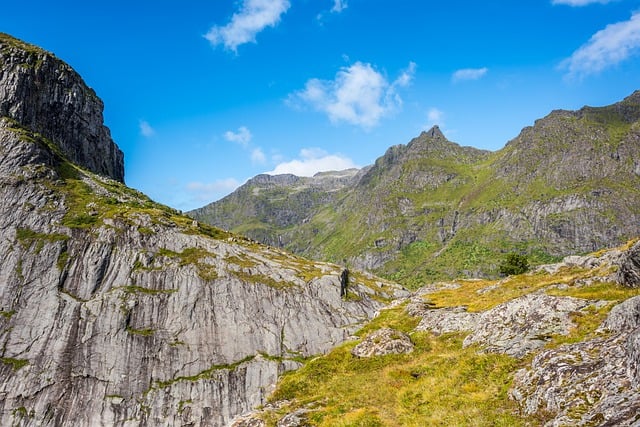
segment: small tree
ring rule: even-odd
[[[524,273],[529,270],[529,264],[526,256],[516,253],[509,253],[500,265],[499,270],[500,274],[507,276],[512,275],[516,275]]]

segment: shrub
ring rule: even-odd
[[[505,276],[522,274],[529,270],[529,264],[526,256],[516,253],[509,253],[500,265],[499,270],[500,274]]]

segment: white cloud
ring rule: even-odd
[[[257,147],[259,148],[254,148],[251,153],[251,160],[253,164],[265,164],[266,162],[266,157],[264,153],[261,148]]]
[[[248,128],[244,126],[239,127],[237,132],[230,131],[224,132],[224,138],[228,141],[237,143],[246,149],[248,145],[252,138],[252,134]]]
[[[219,180],[209,183],[195,182],[191,182],[186,185],[186,190],[194,195],[194,199],[199,202],[211,202],[233,191],[240,186],[240,182],[233,178],[228,178],[226,179]]]
[[[566,5],[578,7],[597,3],[601,4],[605,4],[616,0],[552,0],[552,4]]]
[[[278,164],[273,170],[265,173],[270,175],[289,174],[293,174],[299,176],[312,176],[319,172],[326,171],[338,171],[357,167],[351,159],[340,154],[329,154],[323,150],[315,148],[308,148],[300,150],[300,158]]]
[[[267,27],[274,27],[279,23],[281,16],[289,9],[290,5],[289,0],[244,0],[240,11],[233,15],[230,22],[226,25],[221,27],[217,26],[212,27],[204,37],[214,46],[223,44],[226,49],[237,51],[237,46],[251,42],[255,42],[256,35]]]
[[[357,62],[351,66],[342,68],[336,75],[334,80],[322,80],[314,78],[307,81],[305,89],[294,93],[290,95],[288,101],[292,106],[300,102],[327,114],[332,123],[345,122],[368,129],[377,125],[382,118],[399,108],[403,103],[396,91],[396,87],[405,87],[410,84],[415,72],[416,65],[412,62],[407,69],[394,82],[389,83],[383,75],[374,69],[372,64]]]
[[[589,41],[577,50],[567,59],[560,64],[561,68],[567,69],[567,77],[575,78],[597,73],[607,68],[618,64],[638,52],[640,47],[640,12],[635,12],[629,20],[609,25],[592,36]]]
[[[152,127],[148,122],[144,120],[140,120],[139,122],[139,126],[140,134],[143,136],[147,138],[151,137],[155,135],[155,131]]]
[[[348,7],[347,1],[345,0],[334,0],[334,4],[331,10],[331,12],[335,13],[339,13],[341,12]]]
[[[488,68],[484,67],[482,68],[473,68],[461,69],[454,72],[452,76],[452,81],[455,83],[460,81],[471,80],[477,80],[485,76],[488,72]]]

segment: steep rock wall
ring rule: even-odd
[[[95,173],[107,176],[119,181],[124,182],[124,165],[123,154],[111,138],[109,130],[103,123],[103,103],[72,68],[51,54],[36,47],[17,40],[5,34],[0,33],[0,117],[4,116],[12,118],[23,126],[41,134],[54,142],[69,159]]]

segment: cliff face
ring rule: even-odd
[[[528,128],[499,151],[492,153],[458,145],[447,140],[436,126],[407,144],[394,146],[311,216],[285,227],[272,227],[271,232],[279,237],[276,243],[299,254],[318,259],[338,261],[346,258],[352,265],[373,271],[414,287],[433,280],[462,276],[494,276],[504,252],[526,252],[533,263],[549,262],[570,254],[587,252],[618,245],[640,233],[640,91],[620,102],[606,107],[586,107],[578,111],[555,111]],[[200,216],[203,221],[224,222],[228,200],[251,202],[255,195],[238,192],[208,207],[218,217]],[[265,222],[280,212],[259,210],[229,228],[259,239],[252,228],[244,228],[258,217]],[[290,199],[283,209],[294,209],[295,200]]]
[[[310,262],[196,222],[154,202],[114,180],[88,172],[87,167],[121,179],[116,163],[122,156],[98,120],[102,105],[70,70],[55,59],[12,41],[12,46],[3,45],[0,151],[0,425],[199,425],[220,426],[228,424],[233,417],[263,403],[280,373],[297,367],[305,357],[324,352],[343,341],[389,299],[404,292],[394,284],[352,272],[346,285],[341,282],[342,267]],[[94,163],[102,158],[101,149],[110,150],[109,164]],[[42,60],[24,71],[21,60]],[[54,107],[63,110],[59,119],[51,123]],[[35,86],[24,86],[29,79]]]
[[[124,178],[123,154],[112,140],[108,128],[103,125],[103,103],[74,70],[48,52],[0,33],[0,117],[10,117],[30,130],[41,134],[55,143],[68,159],[95,173],[123,182]]]

